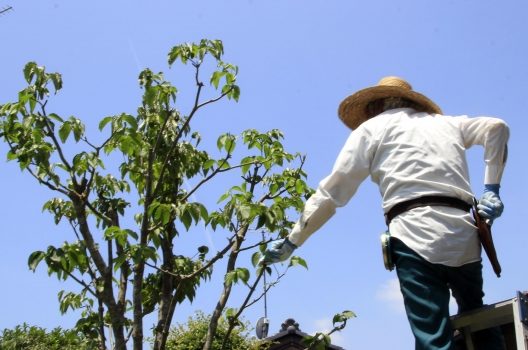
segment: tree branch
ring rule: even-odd
[[[198,105],[196,109],[202,108],[203,107],[211,103],[217,102],[223,98],[231,92],[233,88],[231,87],[223,93],[217,97],[204,102]]]
[[[85,202],[86,205],[90,210],[93,213],[107,224],[110,226],[112,225],[112,221],[111,218],[110,218],[98,210],[87,200]]]
[[[265,244],[269,243],[273,241],[273,239],[269,239],[266,241],[262,241],[256,244],[242,248],[239,249],[238,252],[242,252],[248,250],[250,250],[259,246],[263,244]]]
[[[34,173],[34,172],[31,168],[27,167],[26,169],[39,183],[44,185],[50,189],[61,193],[67,196],[69,196],[71,190],[66,190],[62,188],[58,187],[54,185],[49,182],[42,179]]]
[[[271,288],[275,287],[286,274],[290,267],[289,265],[282,274],[278,274],[278,275],[274,282],[268,283],[264,288],[264,292],[263,292],[257,297],[246,305],[246,308],[248,308],[256,303],[261,300],[264,296]]]
[[[44,103],[39,102],[40,107],[43,114],[44,120],[46,124],[48,135],[52,140],[56,148],[59,155],[59,157],[70,173],[71,177],[75,184],[76,180],[74,175],[72,172],[72,167],[66,158],[64,154],[61,146],[57,139],[53,129],[52,128],[49,122],[47,114],[45,108],[47,101]]]
[[[232,87],[226,91],[216,98],[211,99],[200,104],[199,101],[202,89],[204,85],[199,79],[199,72],[200,64],[196,63],[194,65],[196,69],[195,75],[195,79],[197,87],[197,91],[195,97],[194,105],[191,111],[186,119],[184,123],[181,127],[175,139],[170,147],[166,157],[161,168],[160,175],[158,182],[154,191],[154,194],[157,194],[163,182],[165,172],[169,159],[171,159],[173,152],[181,138],[185,130],[186,130],[195,114],[199,109],[207,105],[218,101],[226,96],[232,89]]]
[[[229,171],[238,168],[242,167],[246,165],[254,163],[255,162],[245,163],[241,164],[222,169],[222,167],[232,155],[231,152],[227,152],[229,153],[222,159],[222,163],[209,175],[204,178],[192,189],[184,196],[182,200],[183,202],[185,201],[191,196],[204,184],[210,180],[215,176],[220,173]]]
[[[260,280],[265,272],[263,267],[255,280],[255,281],[251,287],[250,286],[250,291],[243,302],[238,311],[232,318],[228,320],[229,324],[229,327],[223,339],[221,349],[224,349],[227,343],[227,341],[230,337],[231,333],[235,326],[236,321],[237,321],[242,313],[247,307],[249,300],[255,291],[258,284]]]
[[[191,279],[196,277],[208,269],[217,261],[223,257],[232,247],[233,241],[236,236],[232,236],[229,240],[229,244],[227,245],[210,260],[204,265],[200,268],[192,273],[187,275],[177,274],[171,271],[168,271],[156,266],[157,265],[150,264],[146,262],[145,264],[150,267],[155,269],[163,273],[171,275],[178,278],[183,281],[186,280]]]
[[[71,273],[63,269],[63,271],[67,273],[67,275],[73,279],[76,282],[82,286],[92,295],[97,298],[98,298],[97,292],[94,290],[85,282]]]

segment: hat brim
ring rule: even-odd
[[[411,90],[404,89],[400,87],[392,86],[375,86],[360,90],[344,99],[339,105],[338,112],[339,117],[345,125],[354,130],[361,124],[372,117],[367,112],[367,105],[373,101],[389,97],[402,97],[414,102],[422,107],[425,112],[436,114],[442,114],[441,109],[431,100],[422,94]]]

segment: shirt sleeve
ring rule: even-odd
[[[483,117],[470,118],[465,116],[454,118],[458,121],[466,149],[474,145],[482,145],[484,148],[484,160],[486,165],[485,169],[484,184],[500,184],[507,158],[507,144],[509,137],[509,128],[503,120],[497,118]]]
[[[334,165],[332,172],[320,182],[318,187],[314,194],[307,200],[302,214],[289,235],[289,240],[297,246],[302,245],[309,236],[316,231],[333,216],[337,207],[344,206],[350,199],[354,195],[362,181],[368,176],[371,162],[373,155],[373,141],[368,132],[360,126],[359,128],[352,132],[338,156]]]

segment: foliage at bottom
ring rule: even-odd
[[[24,323],[23,325],[19,325],[12,329],[4,329],[0,335],[0,350],[88,350],[96,348],[93,342],[74,330],[65,330],[58,327],[48,332],[43,328],[35,326],[30,326]]]
[[[201,350],[204,344],[209,324],[210,317],[201,312],[197,312],[194,317],[189,317],[187,323],[183,324],[179,324],[175,327],[171,329],[167,343],[166,350]],[[258,349],[259,341],[255,338],[249,335],[248,324],[240,324],[240,326],[235,328],[224,346],[224,349],[235,350],[247,350]],[[221,350],[223,342],[229,326],[226,318],[221,318],[212,345],[212,350]]]

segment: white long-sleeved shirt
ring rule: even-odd
[[[382,198],[383,211],[387,212],[397,203],[426,195],[437,195],[455,197],[472,204],[473,195],[470,186],[465,150],[474,145],[482,145],[484,149],[485,172],[484,183],[499,185],[506,161],[509,129],[501,119],[486,117],[479,117],[432,115],[406,108],[387,111],[363,123],[351,133],[337,159],[331,174],[321,181],[316,191],[307,201],[302,214],[289,236],[291,242],[299,247],[314,232],[320,228],[335,212],[336,208],[345,205],[368,175],[378,185]],[[399,215],[391,221],[389,229],[392,236],[399,239],[429,262],[457,266],[480,260],[480,246],[474,224],[470,214],[455,208],[440,206],[427,206],[413,209]]]

